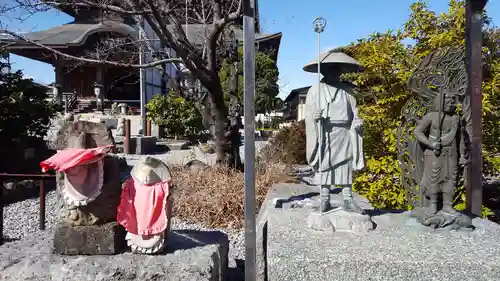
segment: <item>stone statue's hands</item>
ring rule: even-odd
[[[364,127],[362,122],[358,122],[354,123],[354,128],[359,134],[363,133],[363,129]]]
[[[459,160],[459,165],[465,166],[471,163],[471,160],[469,159],[467,159],[463,157],[462,156]]]
[[[441,143],[439,143],[441,142],[431,141],[429,146],[431,146],[429,147],[436,151],[440,151],[441,149]]]
[[[314,110],[312,115],[315,122],[316,120],[316,122],[322,119],[322,116],[323,110]]]

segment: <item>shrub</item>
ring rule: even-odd
[[[194,102],[179,96],[175,96],[172,91],[169,95],[156,95],[148,102],[146,106],[148,110],[147,114],[148,118],[152,120],[156,125],[164,126],[168,129],[168,133],[176,137],[181,136],[189,136],[198,135],[203,130],[202,117],[200,113],[196,108]]]
[[[10,172],[33,171],[27,161],[23,161],[26,148],[32,148],[36,150],[35,157],[30,162],[32,164],[44,156],[45,143],[43,139],[48,134],[51,123],[51,119],[55,117],[60,107],[52,101],[48,101],[48,96],[46,90],[34,83],[32,79],[24,79],[22,71],[6,73],[0,71],[0,142],[4,148],[0,150],[0,159],[16,159],[19,161],[1,161],[0,168],[0,172]],[[0,70],[9,65],[0,61]],[[35,171],[39,170],[38,164],[36,164],[37,169]],[[2,50],[0,50],[0,58],[2,54]]]
[[[307,164],[306,155],[306,144],[305,123],[302,119],[302,121],[292,123],[291,125],[283,128],[276,132],[270,140],[268,145],[261,150],[260,155],[261,161],[270,162],[281,163],[289,165],[300,164]]]
[[[195,177],[190,170],[181,166],[175,166],[171,168],[175,185],[174,210],[174,215],[186,221],[194,223],[201,223],[207,227],[216,228],[228,228],[237,229],[243,227],[244,209],[244,174],[240,172],[223,165],[208,166],[203,170],[199,171]],[[268,188],[277,183],[282,182],[287,182],[289,178],[286,173],[286,166],[282,164],[268,163],[266,166],[257,165],[256,178],[256,190],[257,210],[259,209],[267,193]]]

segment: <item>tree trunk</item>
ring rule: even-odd
[[[228,108],[224,101],[223,93],[219,83],[212,88],[212,92],[210,92],[209,98],[212,120],[215,120],[215,132],[214,136],[215,140],[215,150],[217,158],[216,163],[223,163],[227,165],[231,168],[242,170],[243,168],[239,154],[240,138],[237,126],[235,127],[233,123],[228,117]]]

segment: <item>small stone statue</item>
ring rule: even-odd
[[[340,81],[340,77],[343,71],[335,61],[328,61],[327,59],[322,62],[321,69],[323,79],[319,85],[312,85],[307,94],[305,108],[307,108],[305,116],[306,130],[306,145],[307,161],[316,171],[314,179],[314,184],[321,185],[320,204],[320,212],[326,212],[332,209],[330,201],[330,187],[339,186],[342,190],[344,201],[344,209],[349,212],[364,213],[354,200],[351,189],[353,178],[353,172],[364,168],[362,130],[363,132],[363,122],[357,114],[356,101],[349,85]],[[356,63],[353,59],[342,53],[335,53],[336,57],[346,57]],[[307,71],[308,66],[303,68]]]
[[[410,216],[425,226],[440,227],[449,227],[453,229],[464,228],[472,228],[471,218],[455,210],[453,206],[460,176],[464,166],[469,164],[469,141],[466,126],[466,119],[470,118],[470,104],[466,99],[467,77],[464,60],[464,50],[460,48],[443,48],[432,53],[421,61],[408,81],[409,88],[418,94],[417,98],[410,99],[403,109],[404,121],[398,132],[398,146],[402,176],[402,183],[408,190],[410,196],[409,200],[415,207]],[[457,105],[461,101],[463,117],[458,113]],[[416,124],[415,129],[410,129]]]
[[[63,202],[63,207],[60,221],[56,228],[54,243],[55,252],[61,254],[75,255],[82,254],[90,255],[95,254],[114,254],[120,252],[120,242],[124,240],[125,234],[116,221],[117,208],[119,204],[121,191],[119,159],[109,154],[115,145],[114,140],[107,127],[103,124],[84,121],[68,121],[63,124],[57,135],[55,143],[58,153],[41,163],[42,170],[53,169],[57,171],[57,190]],[[89,240],[85,237],[94,237]]]
[[[125,123],[125,118],[119,118],[117,123],[116,136],[124,136],[125,132],[124,133]]]
[[[121,195],[121,203],[118,209],[117,220],[127,231],[126,239],[128,244],[134,253],[153,254],[161,252],[166,245],[167,234],[170,228],[172,209],[172,180],[170,172],[167,165],[163,162],[150,156],[145,156],[139,163],[135,165],[131,172],[131,176],[124,184],[124,188]]]
[[[121,112],[120,109],[120,108],[117,102],[114,102],[111,107],[110,111],[110,115],[113,116],[119,116]]]

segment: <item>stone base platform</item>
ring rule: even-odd
[[[369,211],[372,220],[375,224],[375,230],[366,232],[321,232],[310,229],[306,223],[312,210],[307,208],[283,208],[292,201],[303,201],[308,198],[314,201],[316,187],[301,185],[281,185],[274,188],[270,193],[272,197],[266,198],[258,220],[258,260],[259,280],[280,281],[324,280],[335,281],[369,281],[397,281],[412,280],[426,281],[437,280],[441,281],[468,280],[480,281],[485,280],[500,280],[500,235],[500,226],[492,222],[476,218],[472,221],[476,229],[471,231],[434,230],[423,226],[410,217],[408,213]],[[289,200],[282,200],[284,195],[290,195]]]
[[[370,231],[374,229],[374,224],[371,219],[369,215],[352,213],[347,212],[341,208],[337,208],[327,212],[321,213],[317,211],[310,212],[307,219],[307,226],[312,229],[317,231],[332,232],[346,231],[351,232],[365,232]]]
[[[67,223],[61,222],[57,224],[53,241],[54,247],[54,252],[57,254],[72,255],[112,255],[121,252],[126,245],[125,240],[125,229],[116,222],[107,223],[103,225],[87,226],[77,226],[73,227]]]
[[[3,244],[0,248],[0,280],[7,281],[39,280],[90,281],[128,281],[132,280],[143,281],[163,280],[176,281],[222,281],[227,280],[228,257],[229,243],[227,235],[220,232],[178,230],[169,234],[169,245],[165,254],[153,255],[141,255],[125,252],[117,255],[79,256],[67,256],[52,254],[52,247],[54,231],[47,231],[31,236],[19,241]]]

